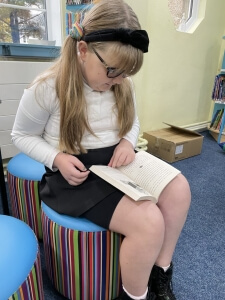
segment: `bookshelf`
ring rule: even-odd
[[[214,102],[214,106],[213,111],[211,122],[209,129],[209,131],[212,136],[217,142],[218,144],[224,142],[225,142],[225,129],[224,131],[225,123],[225,52],[224,54],[220,74],[216,75],[212,94],[212,98]]]
[[[91,8],[94,1],[82,0],[78,0],[74,1],[70,0],[67,0],[66,3],[66,10],[65,21],[66,25],[65,28],[66,32],[66,36],[69,35],[70,30],[72,29],[72,25],[77,21],[79,22],[82,21],[87,11]]]
[[[220,115],[220,120],[218,120],[218,126],[220,126],[216,128],[210,127],[209,130],[210,133],[217,142],[217,143],[224,142],[225,142],[225,134],[224,130],[225,122],[225,115],[224,111],[223,112],[221,116]],[[212,117],[212,122],[218,111],[220,111],[224,110],[225,110],[225,103],[222,103],[218,101],[215,101]]]

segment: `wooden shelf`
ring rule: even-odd
[[[225,142],[225,132],[222,132],[221,134],[220,141],[218,141],[220,131],[219,133],[219,130],[216,130],[209,128],[209,131],[211,135],[218,143],[223,142]]]

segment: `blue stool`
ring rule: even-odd
[[[69,299],[76,300],[110,300],[116,298],[119,294],[122,288],[119,260],[119,252],[123,237],[122,235],[105,229],[95,224],[84,218],[75,218],[65,215],[59,214],[42,202],[42,219],[43,239],[46,267],[50,280],[54,286],[61,294]]]
[[[40,300],[44,299],[43,290],[40,255],[38,243],[35,234],[27,224],[13,217],[2,215],[0,215],[0,293],[0,299],[4,300],[9,299]]]
[[[31,227],[38,238],[41,239],[42,237],[40,203],[38,191],[38,186],[41,179],[45,171],[44,165],[32,159],[23,153],[19,153],[10,160],[7,166],[7,176],[12,214],[15,217],[27,223]]]

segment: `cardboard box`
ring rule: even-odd
[[[153,131],[144,132],[142,137],[148,141],[148,152],[166,161],[171,163],[197,155],[201,153],[203,141],[203,136],[197,132],[186,129],[176,126],[170,124],[164,123],[170,127],[164,128],[159,130]]]

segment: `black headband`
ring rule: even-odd
[[[82,37],[81,40],[88,42],[92,42],[111,41],[118,41],[125,44],[129,44],[136,48],[140,49],[143,53],[149,52],[148,51],[149,40],[147,32],[144,30],[132,30],[124,28],[119,28],[117,29],[106,29],[92,32]]]

